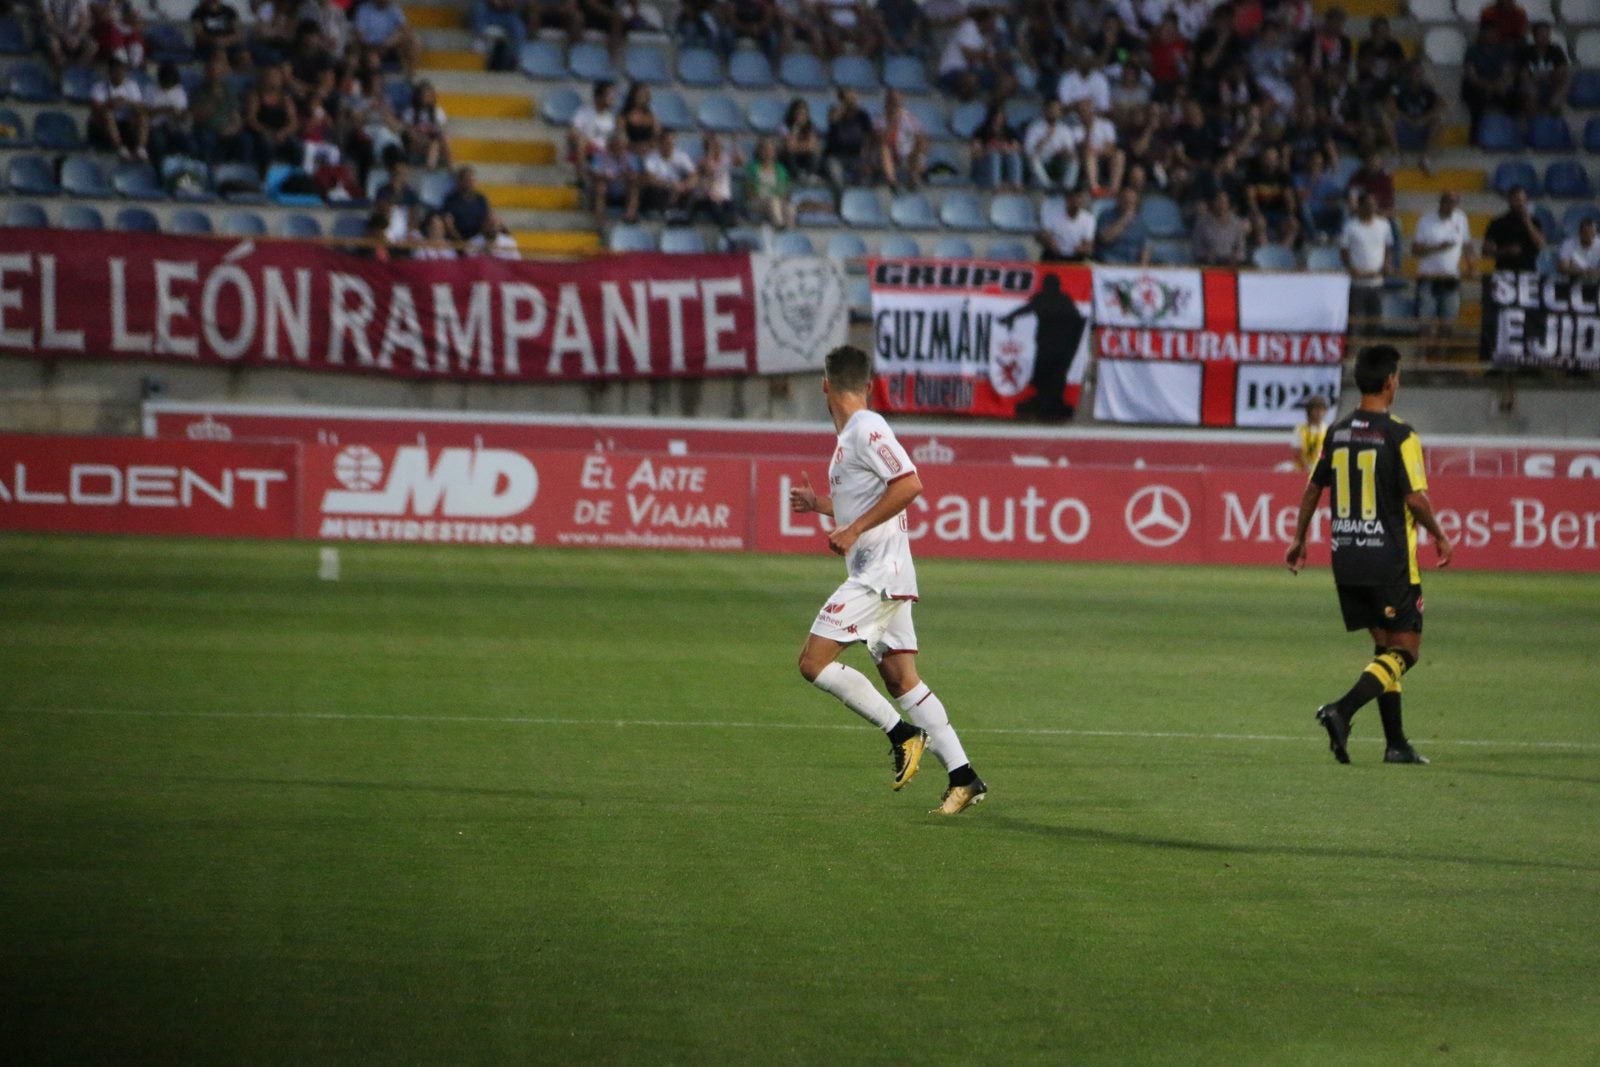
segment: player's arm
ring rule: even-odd
[[[1303,492],[1297,517],[1295,534],[1286,552],[1285,561],[1292,574],[1297,574],[1305,563],[1307,554],[1306,540],[1310,526],[1320,502],[1324,487],[1314,479],[1309,480]]]
[[[829,547],[836,555],[846,555],[859,537],[866,532],[894,518],[907,508],[922,492],[922,484],[917,473],[913,471],[890,482],[884,493],[873,506],[849,525],[835,529],[829,536]]]
[[[1425,529],[1433,540],[1435,547],[1438,567],[1443,568],[1449,565],[1453,556],[1453,545],[1439,525],[1433,512],[1429,498],[1425,491],[1414,491],[1405,497],[1405,504],[1416,522]]]
[[[797,513],[817,512],[831,517],[834,513],[831,497],[818,495],[811,485],[808,474],[803,472],[801,476],[802,485],[792,486],[789,493],[791,509]]]

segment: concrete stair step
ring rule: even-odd
[[[1401,0],[1315,0],[1314,7],[1319,17],[1329,9],[1335,7],[1342,8],[1350,18],[1361,18],[1368,19],[1381,16],[1393,19],[1399,18],[1403,14]]]
[[[502,184],[483,182],[479,187],[497,209],[544,210],[575,210],[579,202],[578,191],[575,187]]]
[[[445,71],[480,71],[485,68],[486,57],[471,49],[430,49],[419,58],[419,76],[430,79],[434,72]]]
[[[558,157],[557,146],[550,141],[500,139],[465,136],[452,136],[450,142],[453,159],[458,163],[519,165],[528,166],[547,166],[555,164]]]
[[[516,231],[561,232],[570,231],[596,233],[592,214],[573,210],[549,209],[533,209],[510,207],[502,209],[499,205],[495,205],[502,220],[509,229]]]
[[[461,70],[440,69],[430,75],[430,79],[441,92],[446,91],[478,94],[518,96],[532,99],[536,85],[518,73],[486,71],[480,63],[477,67]]]
[[[527,165],[516,163],[498,163],[473,160],[457,160],[458,165],[465,163],[474,167],[479,184],[505,186],[570,187],[576,189],[570,168],[557,165]]]
[[[439,95],[440,104],[452,120],[459,118],[530,119],[535,115],[533,100],[529,96],[440,90]]]
[[[542,122],[526,119],[456,117],[452,112],[449,125],[452,143],[458,138],[483,140],[556,143],[565,140],[565,131],[555,130]]]
[[[579,255],[599,252],[602,247],[599,234],[593,231],[549,231],[514,229],[513,234],[521,251],[525,256],[544,255]]]
[[[450,4],[403,4],[409,26],[418,29],[441,29],[458,28],[464,25],[466,18],[466,13],[463,7]]]
[[[1396,191],[1438,193],[1452,190],[1477,192],[1487,188],[1487,176],[1481,168],[1436,168],[1432,174],[1425,174],[1417,169],[1405,168],[1396,172],[1394,179]]]

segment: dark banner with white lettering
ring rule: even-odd
[[[1482,356],[1486,361],[1508,366],[1560,367],[1589,370],[1600,369],[1600,285],[1529,272],[1498,271],[1483,280]]]

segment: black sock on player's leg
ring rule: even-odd
[[[903,744],[917,734],[918,728],[902,718],[887,734],[891,742],[897,745]]]
[[[977,777],[969,763],[949,771],[949,785],[953,787],[971,784]]]
[[[1405,748],[1408,743],[1402,724],[1402,694],[1398,691],[1386,691],[1378,697],[1378,706],[1386,741],[1386,747],[1390,749]]]

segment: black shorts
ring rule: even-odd
[[[1386,631],[1421,633],[1423,628],[1423,598],[1420,584],[1399,583],[1386,586],[1351,585],[1340,583],[1336,587],[1343,618],[1347,631],[1367,630],[1375,627]]]

